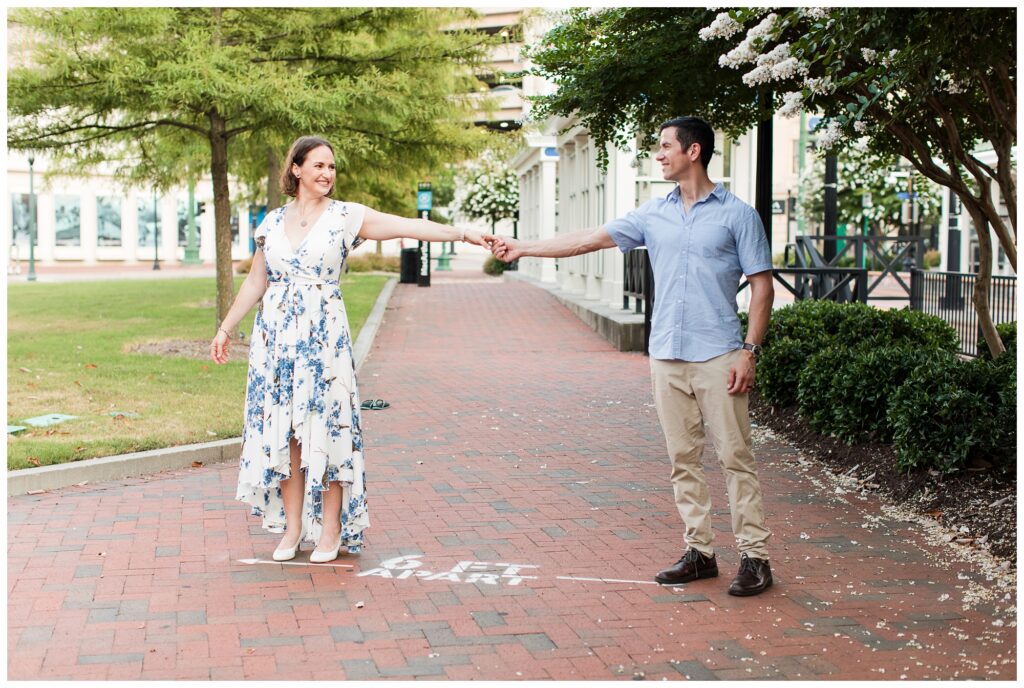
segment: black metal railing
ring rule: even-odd
[[[955,329],[961,341],[961,353],[971,356],[978,356],[977,345],[982,336],[973,302],[974,288],[978,275],[971,273],[924,271],[915,269],[911,271],[910,309],[941,317]],[[992,276],[989,303],[993,323],[997,324],[1016,320],[1016,276]]]
[[[868,262],[881,268],[878,275],[867,287],[867,297],[872,300],[903,300],[909,297],[911,288],[899,273],[917,267],[924,253],[925,241],[923,237],[910,236],[838,235],[817,236],[813,235],[800,235],[795,238],[795,243],[786,245],[784,256],[785,265],[790,268],[815,268],[838,267],[841,260],[845,258],[851,259],[856,267],[866,266]],[[872,295],[885,279],[890,274],[897,284],[904,289],[905,295]],[[827,261],[817,249],[818,242],[843,242],[843,247]],[[888,243],[888,250],[882,249]]]
[[[648,353],[654,297],[654,278],[649,255],[645,247],[629,251],[624,254],[625,267],[624,272],[623,301],[623,310],[633,309],[635,313],[643,313],[645,322],[644,333],[644,353]]]

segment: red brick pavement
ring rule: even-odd
[[[775,587],[757,598],[732,598],[725,593],[737,563],[721,472],[710,449],[706,455],[722,577],[675,588],[650,584],[653,572],[676,559],[683,545],[644,355],[616,352],[541,289],[455,273],[426,288],[399,286],[361,377],[363,398],[388,398],[391,409],[364,414],[372,524],[362,556],[343,556],[332,566],[309,566],[307,551],[289,566],[267,562],[276,543],[233,497],[236,470],[227,464],[9,499],[8,523],[8,672],[11,679],[408,679],[739,679],[913,679],[965,677],[1012,680],[1016,675],[1015,599],[973,565],[930,543],[923,529],[888,514],[874,498],[839,493],[819,469],[804,465],[795,451],[760,432],[758,453],[770,527]]]

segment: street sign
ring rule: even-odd
[[[773,199],[771,202],[771,213],[774,215],[781,215],[786,213],[786,203],[785,199]]]
[[[428,182],[422,182],[418,184],[417,199],[417,211],[428,211],[432,210],[432,195],[431,184]]]

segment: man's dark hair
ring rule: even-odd
[[[659,129],[659,133],[665,129],[671,127],[676,127],[676,136],[685,152],[694,142],[700,145],[700,158],[703,168],[707,169],[714,151],[714,132],[708,123],[699,118],[691,116],[673,118],[663,123]]]

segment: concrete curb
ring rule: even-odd
[[[194,462],[213,463],[235,461],[238,457],[242,438],[237,437],[215,441],[91,459],[62,464],[10,471],[7,475],[7,493],[9,497],[40,491],[54,490],[86,482],[90,483],[116,480],[164,471],[191,467]],[[353,349],[357,370],[367,357],[398,279],[392,277],[385,285],[361,330]]]

